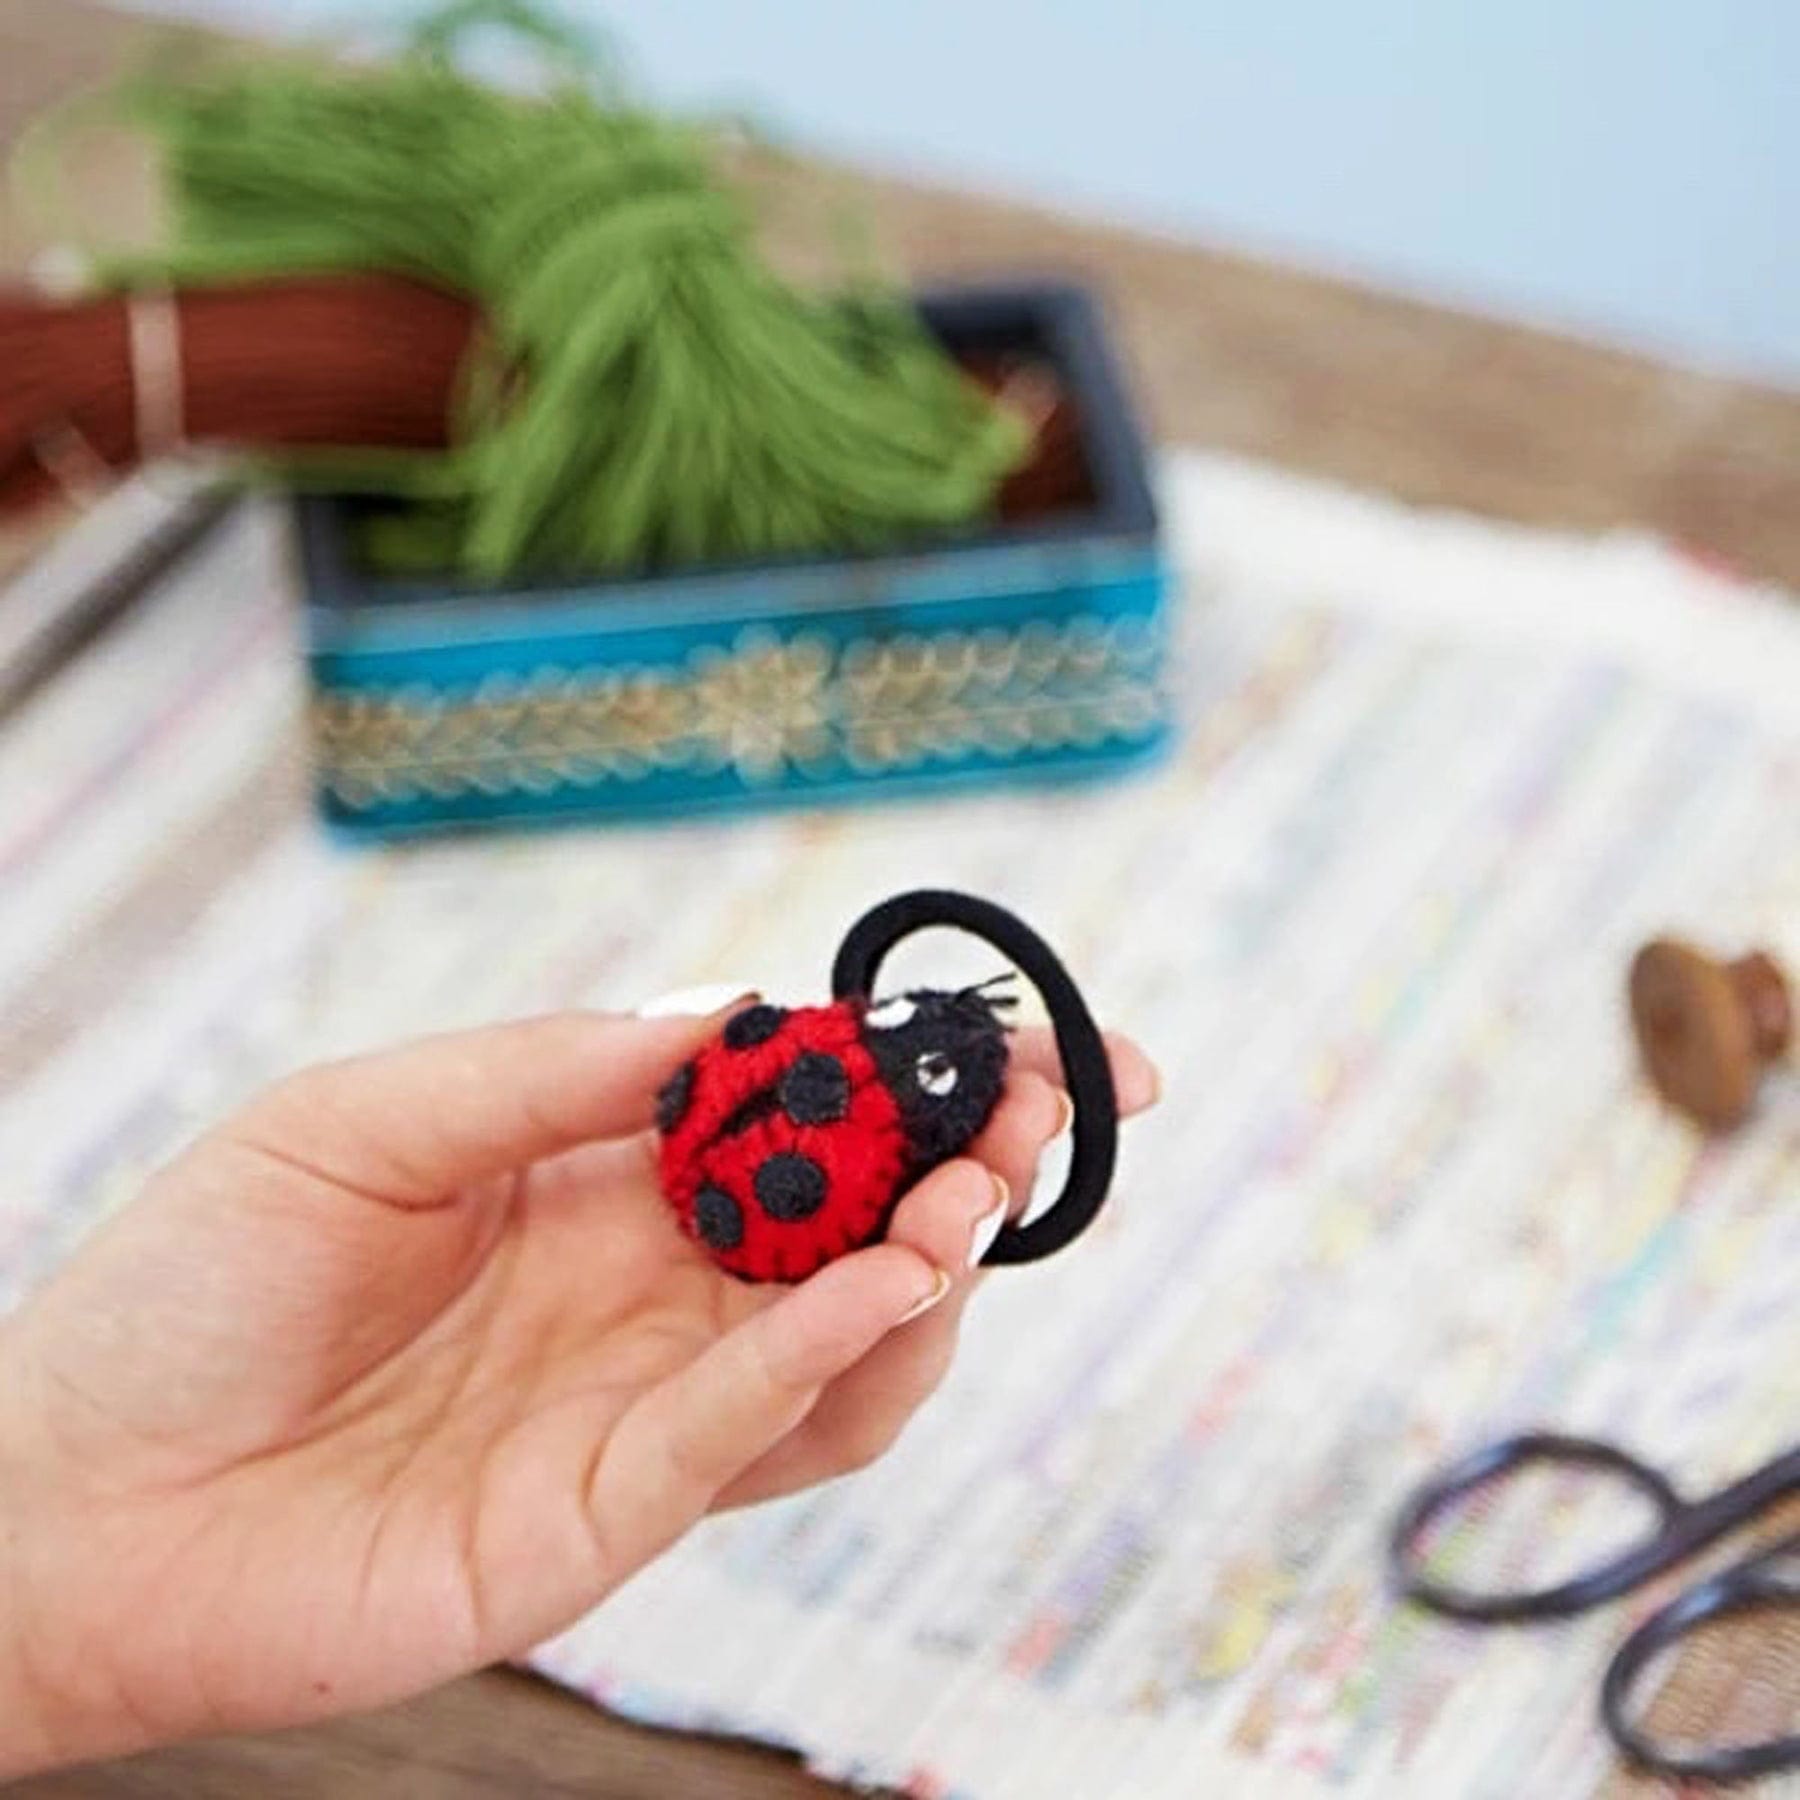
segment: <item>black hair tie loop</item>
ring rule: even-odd
[[[1107,1196],[1116,1162],[1119,1108],[1102,1036],[1077,986],[1049,945],[1013,913],[990,901],[951,890],[919,890],[898,895],[876,906],[853,925],[839,947],[831,974],[834,999],[872,995],[882,961],[901,940],[929,927],[951,927],[981,939],[1007,958],[1038,992],[1048,1012],[1074,1109],[1072,1154],[1065,1184],[1055,1203],[1029,1224],[1005,1226],[983,1259],[984,1265],[1020,1264],[1042,1259],[1068,1246],[1093,1223]]]

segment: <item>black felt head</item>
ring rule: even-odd
[[[928,1167],[960,1153],[982,1129],[999,1101],[1007,1064],[1007,1047],[1000,1012],[1013,1001],[1009,995],[993,995],[982,987],[949,992],[922,988],[869,1003],[863,1017],[863,1036],[883,1081],[896,1100],[915,1167]]]

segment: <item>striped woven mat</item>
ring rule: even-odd
[[[714,977],[816,994],[842,926],[894,887],[949,882],[1003,898],[1058,942],[1104,1015],[1139,1032],[1164,1062],[1172,1103],[1133,1132],[1115,1204],[1075,1254],[989,1283],[952,1378],[891,1457],[853,1482],[713,1524],[536,1658],[545,1672],[627,1712],[798,1744],[823,1768],[939,1796],[1278,1794],[1526,1797],[1631,1793],[1594,1718],[1598,1679],[1631,1606],[1546,1632],[1469,1633],[1395,1608],[1381,1579],[1385,1522],[1409,1483],[1454,1449],[1527,1421],[1617,1435],[1696,1486],[1719,1482],[1800,1437],[1800,1087],[1785,1077],[1737,1139],[1705,1147],[1644,1093],[1623,1028],[1621,974],[1637,940],[1662,928],[1800,953],[1800,624],[1781,602],[1639,538],[1569,539],[1420,514],[1224,461],[1185,458],[1168,467],[1165,502],[1187,572],[1178,666],[1184,745],[1158,774],[1113,788],[812,816],[343,851],[309,814],[299,637],[276,515],[249,504],[0,728],[0,1295],[15,1300],[186,1136],[277,1070],[404,1034],[569,1003],[615,1004]],[[1699,1645],[1656,1699],[1663,1716],[1753,1725],[1794,1696],[1795,1643]],[[1565,1551],[1578,1521],[1552,1503],[1520,1517],[1509,1554],[1522,1569]]]

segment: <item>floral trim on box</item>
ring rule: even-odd
[[[1004,761],[1151,739],[1168,721],[1160,679],[1161,635],[1151,618],[1081,615],[1061,624],[885,636],[842,644],[812,632],[783,637],[767,627],[746,628],[729,647],[701,646],[673,667],[541,667],[526,674],[494,673],[472,690],[449,694],[423,686],[322,692],[311,709],[323,784],[336,803],[352,811],[467,795],[539,794],[676,772],[704,775],[733,771],[748,788],[769,787],[789,779],[890,775],[975,754]]]

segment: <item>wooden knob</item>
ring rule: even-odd
[[[1725,1130],[1740,1122],[1754,1103],[1764,1068],[1786,1052],[1793,1034],[1793,1009],[1788,982],[1778,962],[1765,951],[1755,951],[1727,962],[1680,940],[1662,938],[1645,945],[1634,958],[1629,977],[1629,1004],[1643,1064],[1659,1092],[1668,1102],[1710,1130]]]

